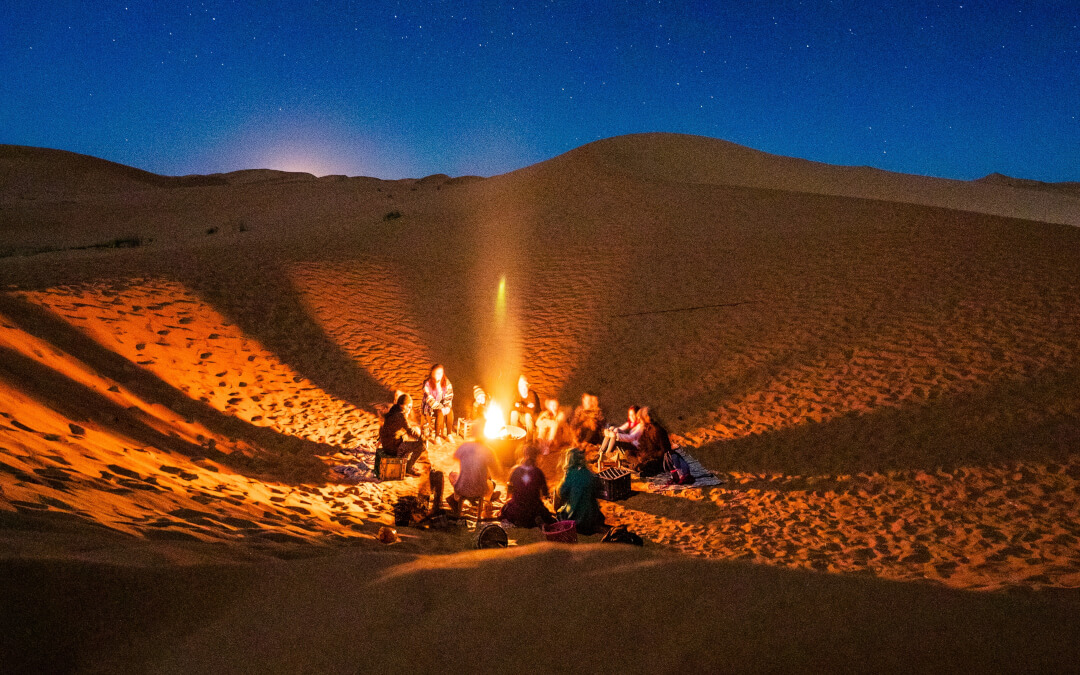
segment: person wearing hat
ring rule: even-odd
[[[480,420],[484,420],[487,407],[487,396],[485,391],[480,386],[476,385],[473,388],[473,401],[468,405],[467,412],[468,419],[473,421]]]

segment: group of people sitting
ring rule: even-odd
[[[586,452],[595,452],[598,472],[605,461],[624,462],[641,477],[651,477],[670,469],[673,481],[688,482],[694,479],[677,465],[680,459],[672,450],[668,433],[647,407],[630,406],[625,423],[609,427],[596,394],[584,393],[579,406],[568,416],[555,398],[542,399],[530,386],[525,376],[520,376],[509,423],[527,431],[518,462],[507,475],[504,466],[483,436],[484,418],[489,401],[484,389],[473,387],[473,399],[467,407],[467,436],[453,453],[459,469],[448,476],[454,491],[447,500],[452,511],[459,513],[464,502],[489,503],[497,496],[495,480],[505,478],[508,498],[498,518],[519,527],[533,527],[561,520],[574,520],[579,532],[588,535],[607,529],[598,502],[600,484],[598,476],[590,468]],[[413,401],[409,394],[399,392],[393,405],[385,414],[379,436],[382,454],[406,459],[405,471],[412,476],[420,475],[415,463],[426,453],[428,439],[457,440],[453,426],[453,390],[442,365],[434,365],[424,383],[420,427],[412,423]],[[553,492],[538,459],[554,453],[564,453],[560,466],[564,477]],[[550,497],[554,514],[544,502]]]
[[[619,426],[609,426],[596,394],[588,392],[583,394],[580,403],[568,417],[555,398],[545,398],[541,408],[539,396],[531,390],[525,376],[520,376],[518,384],[518,393],[511,416],[511,424],[526,429],[527,438],[536,442],[543,454],[564,450],[572,446],[596,448],[598,470],[605,460],[625,461],[633,471],[643,478],[657,475],[665,470],[665,458],[671,454],[672,448],[667,430],[652,414],[649,407],[629,406],[626,421]],[[484,397],[484,392],[477,387],[473,394]]]
[[[547,476],[537,463],[542,453],[540,444],[528,442],[522,448],[521,459],[510,471],[506,481],[508,497],[498,516],[500,520],[518,527],[528,528],[551,524],[559,520],[573,520],[579,533],[589,535],[607,530],[606,523],[598,501],[600,491],[599,478],[588,468],[584,452],[577,447],[566,450],[563,479],[554,491],[550,491]],[[465,502],[490,503],[497,495],[495,478],[505,476],[503,467],[492,448],[482,440],[479,431],[458,447],[453,456],[460,470],[450,473],[450,481],[454,491],[447,500],[452,512],[459,513]],[[554,514],[545,503],[550,497]]]

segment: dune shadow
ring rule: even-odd
[[[184,568],[85,565],[56,562],[11,560],[0,563],[3,570],[0,593],[4,608],[0,615],[0,660],[14,672],[77,672],[94,663],[93,671],[125,670],[123,663],[111,663],[115,655],[101,646],[111,644],[121,626],[127,644],[144,656],[150,656],[162,633],[179,634],[190,628],[192,607],[206,613],[225,604],[250,584],[251,572],[240,565]],[[74,622],[60,617],[80,617]]]
[[[414,559],[372,556],[272,568],[198,566],[143,569],[68,562],[18,562],[3,564],[0,593],[15,611],[3,618],[0,652],[16,670],[42,672],[94,665],[105,670],[270,671],[348,671],[374,655],[386,671],[437,670],[443,662],[469,662],[478,671],[496,671],[508,662],[528,663],[537,671],[562,671],[572,663],[587,671],[714,671],[728,666],[773,671],[965,672],[1067,670],[1078,654],[1075,598],[961,592],[932,586],[684,558],[657,558],[611,547],[571,551],[548,546],[523,554],[449,560],[452,565],[414,564]],[[519,637],[551,623],[568,635],[590,635],[603,626],[605,640],[569,641],[558,648],[536,648]],[[405,650],[392,627],[410,621],[431,638]],[[483,636],[488,648],[479,650],[463,636]],[[517,604],[532,611],[507,611],[507,593]],[[433,609],[417,614],[422,597]],[[342,583],[341,574],[356,576],[356,583]]]
[[[1061,462],[1080,447],[1080,368],[1057,371],[1043,371],[1025,380],[994,383],[973,392],[944,395],[921,402],[909,402],[896,407],[883,407],[864,414],[850,413],[830,421],[802,423],[771,432],[707,443],[694,450],[694,455],[713,471],[778,472],[795,475],[916,470],[952,469],[961,466],[981,466],[1020,461]]]
[[[279,433],[271,428],[258,426],[221,412],[204,402],[195,400],[154,375],[104,347],[62,319],[44,309],[18,297],[0,294],[0,311],[20,329],[43,340],[83,362],[97,374],[120,383],[134,395],[151,404],[160,404],[181,417],[198,422],[211,432],[225,437],[245,440],[260,448],[266,454],[254,458],[222,453],[158,431],[143,421],[131,410],[57,371],[11,349],[0,348],[0,372],[6,372],[21,391],[75,421],[88,421],[123,434],[139,442],[194,458],[211,458],[242,473],[266,475],[287,482],[320,479],[325,467],[314,455],[335,452],[332,446]]]

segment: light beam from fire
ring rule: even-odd
[[[484,436],[490,439],[496,439],[502,436],[506,422],[504,413],[501,406],[494,400],[490,400],[484,414],[485,419]]]

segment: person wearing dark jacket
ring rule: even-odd
[[[537,465],[537,459],[541,451],[539,445],[527,444],[523,451],[523,458],[520,464],[513,468],[507,484],[509,500],[501,511],[500,520],[507,521],[517,527],[528,528],[555,522],[555,518],[546,507],[543,500],[549,496],[549,491],[546,476]]]
[[[379,437],[382,453],[387,456],[400,458],[407,457],[406,472],[410,475],[416,476],[420,474],[414,468],[415,463],[425,453],[426,445],[421,436],[421,430],[410,422],[413,405],[411,396],[407,394],[401,394],[393,406],[387,411],[379,431]]]

